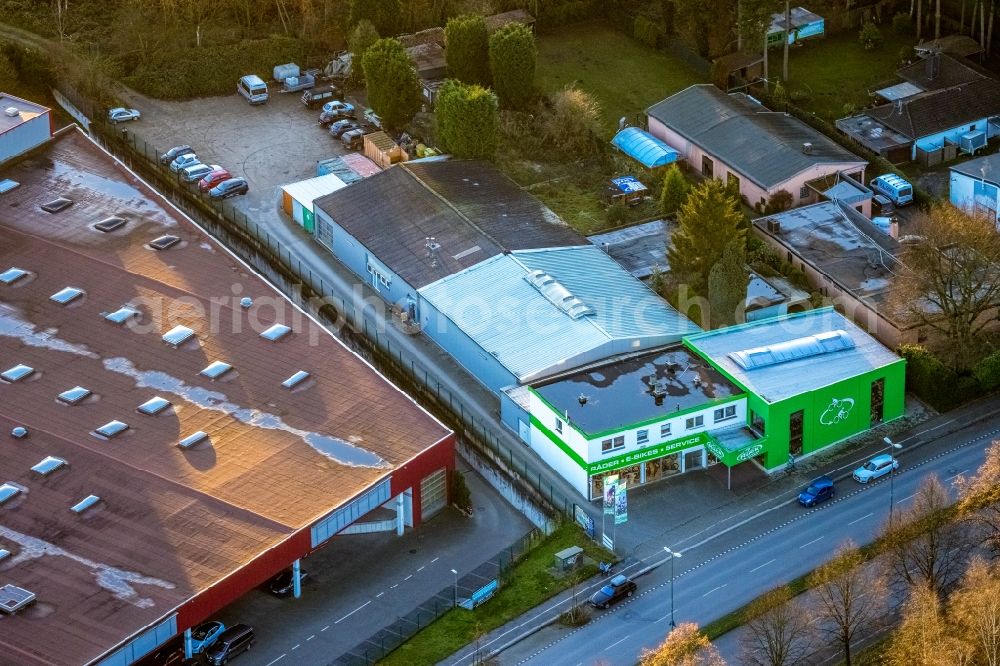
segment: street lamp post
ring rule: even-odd
[[[682,553],[673,551],[668,547],[664,545],[664,550],[670,558],[671,565],[670,578],[670,625],[672,629],[676,627],[674,619],[674,560],[682,557]]]
[[[887,445],[887,451],[893,459],[893,463],[890,470],[890,477],[889,520],[890,528],[892,523],[894,504],[894,475],[896,467],[895,457],[893,454],[895,449],[901,449],[902,445],[894,442],[887,436],[883,438],[883,442]]]
[[[453,606],[457,607],[457,578],[458,572],[454,569],[450,569],[454,576],[453,599]]]

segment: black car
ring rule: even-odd
[[[169,164],[177,157],[183,154],[195,152],[189,145],[182,145],[180,146],[176,146],[170,149],[161,155],[159,159],[161,164]]]
[[[811,482],[810,485],[799,494],[798,499],[799,503],[807,507],[811,507],[817,504],[833,497],[835,492],[833,480],[827,476],[821,476]]]
[[[228,662],[231,658],[249,650],[255,641],[254,629],[247,624],[236,624],[223,632],[219,637],[204,653],[208,663],[214,666],[220,666]]]
[[[232,178],[223,181],[208,191],[211,199],[223,199],[238,195],[245,195],[248,191],[248,182],[243,178]]]
[[[336,109],[332,111],[322,111],[319,117],[319,123],[325,127],[338,120],[345,119],[355,119],[355,114],[353,110]]]
[[[623,575],[618,575],[613,578],[590,598],[589,603],[596,608],[607,608],[612,604],[623,598],[631,597],[638,587],[635,583]]]
[[[331,123],[329,131],[332,137],[339,138],[345,133],[352,130],[357,129],[362,126],[358,122],[352,119],[342,119]]]
[[[281,597],[290,595],[293,591],[292,569],[288,569],[274,577],[269,584],[269,588],[272,594]],[[308,578],[308,573],[305,569],[300,569],[299,576],[300,584]]]
[[[301,98],[302,103],[310,108],[324,103],[330,100],[336,99],[341,96],[339,89],[334,86],[320,86],[304,92]]]

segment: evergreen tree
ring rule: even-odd
[[[488,86],[490,82],[489,55],[489,37],[484,18],[479,15],[464,15],[448,20],[445,30],[446,56],[449,77],[456,79],[464,83]]]
[[[418,77],[411,61],[399,40],[392,38],[379,40],[366,50],[362,59],[363,70],[367,82],[368,100],[370,105],[381,118],[386,127],[394,129],[402,128],[421,107],[421,95]]]
[[[721,258],[710,270],[708,281],[708,295],[710,306],[710,320],[714,328],[741,323],[747,291],[748,275],[745,265],[745,255],[744,238],[730,242],[726,247]]]
[[[363,20],[367,20],[371,22],[380,35],[393,36],[399,33],[402,11],[400,0],[351,0],[348,25],[353,27]]]
[[[497,30],[489,39],[489,60],[494,89],[505,108],[524,109],[534,96],[534,80],[537,52],[532,31],[521,23],[511,23]]]
[[[690,184],[676,163],[669,165],[664,175],[660,200],[662,214],[670,216],[675,214],[684,202],[690,190]]]
[[[710,270],[720,260],[727,245],[731,242],[745,243],[746,230],[738,203],[727,191],[725,186],[720,180],[710,179],[700,184],[689,193],[678,214],[678,226],[671,235],[671,243],[668,249],[668,262],[676,284],[684,280],[695,292],[704,293]]]
[[[438,93],[435,113],[436,135],[444,148],[456,157],[472,159],[491,158],[495,153],[499,140],[499,124],[498,101],[494,93],[477,85],[467,85],[453,79],[448,79]]]
[[[352,55],[352,62],[356,64],[352,69],[352,73],[357,78],[363,80],[363,67],[361,66],[363,55],[368,48],[381,38],[371,21],[363,18],[354,28],[348,38],[348,47],[349,51]]]

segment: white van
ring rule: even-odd
[[[874,179],[870,183],[870,187],[878,193],[884,195],[896,206],[903,206],[912,203],[913,199],[913,190],[912,186],[909,182],[895,174],[890,173],[881,175]]]
[[[237,86],[237,90],[240,95],[244,96],[251,105],[258,104],[263,104],[267,102],[269,98],[267,86],[265,82],[257,75],[247,75],[240,78]]]

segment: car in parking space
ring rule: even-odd
[[[161,164],[169,164],[180,155],[187,153],[193,153],[192,147],[187,145],[179,145],[171,148],[160,156],[159,160]]]
[[[345,147],[351,150],[359,150],[363,145],[363,137],[367,134],[371,133],[373,129],[365,126],[361,126],[356,129],[348,131],[341,135],[340,140]]]
[[[301,98],[302,103],[310,109],[322,103],[333,100],[340,95],[340,91],[334,86],[329,85],[325,86],[319,86],[304,92]]]
[[[139,110],[131,108],[117,107],[118,108],[113,108],[108,111],[108,120],[113,123],[126,122],[140,119],[141,115]]]
[[[219,637],[225,629],[225,625],[221,622],[216,620],[210,620],[202,623],[193,628],[191,633],[192,645],[192,653],[197,654],[202,652],[212,645]]]
[[[833,480],[829,477],[824,475],[815,479],[799,494],[798,499],[799,503],[806,507],[812,507],[819,503],[827,500],[833,497],[835,492]]]
[[[200,161],[195,153],[191,152],[192,153],[184,153],[177,156],[169,165],[171,171],[176,172],[180,171],[182,168],[200,163]]]
[[[330,124],[329,132],[333,138],[340,138],[344,133],[361,127],[360,123],[353,119],[341,119]]]
[[[183,181],[187,183],[193,183],[199,181],[213,171],[221,169],[220,165],[208,165],[199,163],[182,168],[179,172]]]
[[[236,177],[221,182],[209,190],[209,194],[212,199],[224,199],[232,196],[243,195],[247,194],[249,188],[247,182],[244,178]]]
[[[223,631],[215,642],[204,651],[207,662],[213,666],[220,666],[227,663],[232,658],[249,650],[255,641],[255,633],[251,626],[244,624],[237,624]]]
[[[867,483],[872,480],[879,478],[891,472],[899,467],[899,461],[889,454],[881,454],[874,457],[862,466],[854,471],[853,478],[860,483]]]
[[[324,104],[323,109],[318,120],[322,126],[326,126],[335,121],[342,119],[355,117],[354,106],[337,100]]]
[[[205,175],[199,182],[199,189],[201,192],[205,192],[214,187],[221,182],[233,178],[232,174],[225,168],[219,168]]]
[[[596,608],[606,609],[612,604],[624,598],[631,597],[637,589],[635,582],[623,575],[619,574],[613,578],[589,599],[589,603]]]
[[[280,573],[271,580],[269,584],[269,590],[276,596],[283,597],[293,594],[293,573],[291,569],[287,569]],[[304,569],[300,569],[299,576],[300,584],[306,580],[309,576],[308,572]]]
[[[381,117],[377,115],[373,109],[367,108],[363,113],[363,117],[365,121],[374,127],[378,129],[383,129],[383,125]]]

